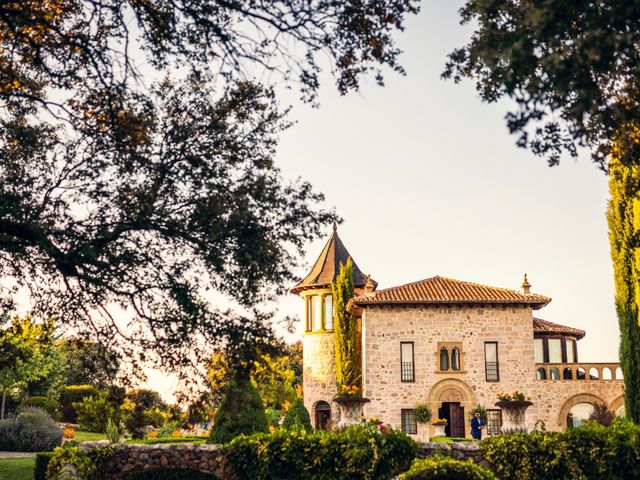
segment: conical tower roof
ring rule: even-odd
[[[337,226],[334,222],[333,230],[327,242],[309,274],[294,287],[290,291],[296,294],[304,290],[312,288],[328,287],[335,279],[339,273],[340,265],[345,263],[350,256],[353,264],[353,279],[355,288],[364,288],[368,278],[359,268],[352,257],[349,253],[337,234]]]

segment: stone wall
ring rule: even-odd
[[[107,463],[104,470],[104,480],[123,480],[129,473],[138,472],[159,468],[190,468],[214,475],[217,479],[226,480],[231,479],[225,468],[225,459],[221,447],[216,445],[190,444],[156,444],[152,445],[132,444],[122,444],[111,445],[114,449],[114,455]],[[108,446],[109,442],[84,442],[80,444],[81,449],[88,450],[102,446]]]
[[[465,434],[470,437],[470,410],[478,403],[492,409],[498,393],[518,390],[530,395],[534,404],[526,413],[527,426],[532,429],[537,420],[543,420],[548,430],[563,430],[566,426],[566,414],[573,404],[589,399],[602,401],[614,409],[619,405],[622,392],[622,382],[618,380],[600,381],[583,380],[563,381],[536,381],[532,311],[528,306],[457,306],[370,306],[365,309],[362,322],[364,395],[372,401],[365,406],[365,415],[378,418],[397,427],[401,425],[401,409],[412,409],[418,401],[428,402],[435,416],[443,402],[460,402],[465,412]],[[438,372],[438,342],[461,342],[462,362],[460,371]],[[401,382],[400,365],[400,342],[414,342],[415,382]],[[498,342],[499,382],[486,381],[484,342]],[[424,439],[435,434],[432,425],[418,425],[417,438]]]
[[[425,458],[437,455],[442,455],[463,461],[470,459],[483,468],[490,469],[490,465],[484,456],[479,442],[453,442],[449,443],[427,442],[420,445],[418,452],[418,458]]]
[[[310,414],[312,426],[315,426],[315,405],[320,401],[324,401],[330,404],[333,420],[337,422],[336,414],[338,410],[332,399],[336,393],[335,360],[333,332],[312,332],[304,334],[303,341],[303,381],[304,403]]]

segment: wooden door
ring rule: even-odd
[[[450,430],[450,437],[465,437],[465,429],[464,412],[464,408],[458,403],[449,403]]]

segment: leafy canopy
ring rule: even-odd
[[[629,136],[640,123],[640,2],[633,0],[628,1],[568,2],[561,0],[535,1],[468,0],[460,11],[463,24],[477,25],[469,43],[451,53],[443,76],[459,81],[463,78],[472,78],[483,101],[494,102],[504,96],[516,101],[516,106],[506,117],[509,130],[518,136],[518,145],[529,148],[537,155],[546,157],[550,165],[556,165],[564,152],[576,158],[580,146],[591,147],[594,161],[604,169],[614,140],[619,139],[622,149],[630,151],[624,162],[637,163],[640,156],[640,145]]]
[[[270,337],[269,316],[252,309],[291,282],[304,245],[336,216],[317,207],[322,198],[305,181],[285,182],[273,162],[278,133],[289,125],[271,90],[249,80],[261,76],[298,85],[304,99],[312,102],[319,87],[320,58],[327,59],[341,93],[357,89],[363,76],[373,73],[381,84],[383,66],[402,73],[392,35],[403,28],[404,17],[417,12],[416,0],[312,1],[124,0],[29,0],[1,3],[0,14],[0,277],[10,277],[31,293],[31,302],[37,312],[60,317],[69,329],[103,341],[108,348],[125,338],[127,347],[120,346],[122,359],[141,351],[140,360],[151,358],[175,370],[199,361],[205,345],[252,345],[256,339]],[[219,308],[212,291],[227,297],[245,310]]]

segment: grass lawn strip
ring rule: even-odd
[[[0,480],[33,480],[35,456],[30,457],[12,458],[6,458],[0,459]]]

